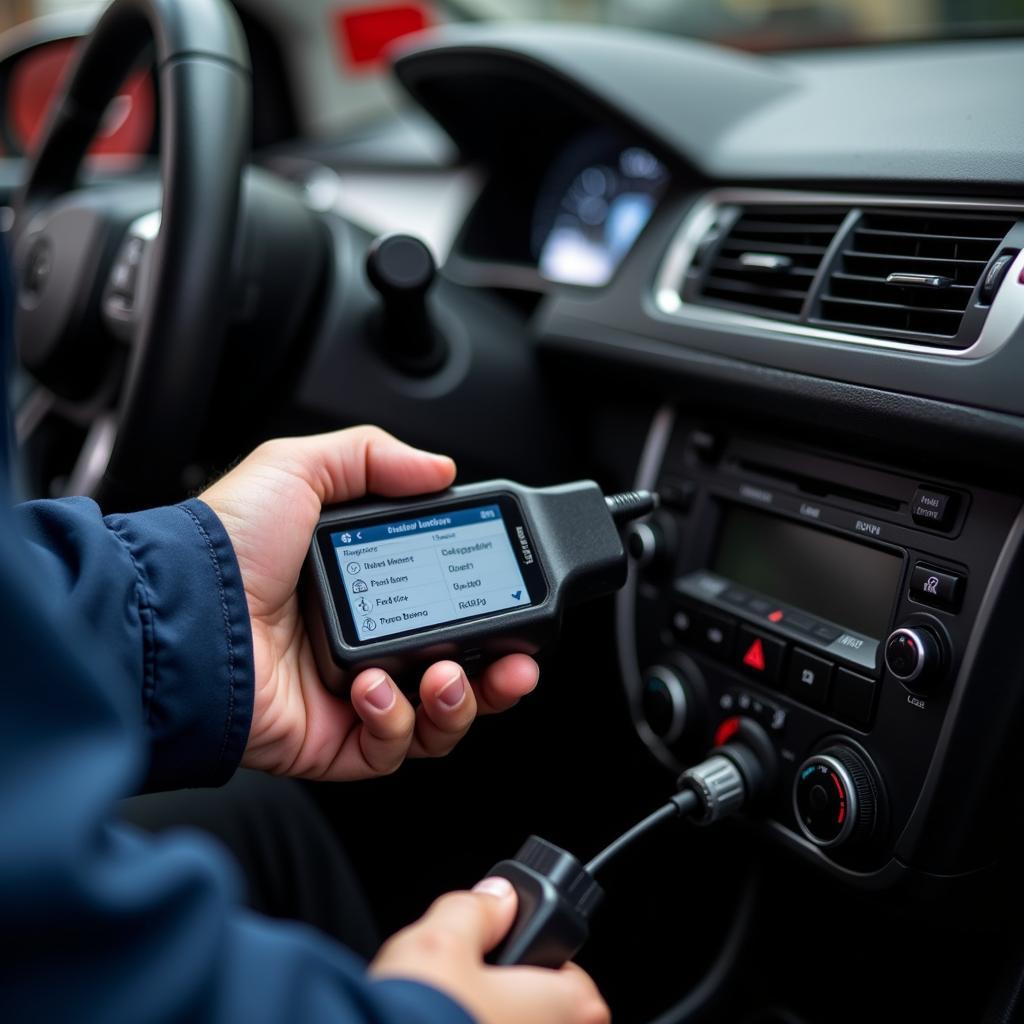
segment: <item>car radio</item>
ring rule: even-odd
[[[920,800],[947,718],[970,671],[963,668],[970,639],[1019,504],[1010,496],[747,438],[725,437],[683,423],[664,435],[659,460],[647,455],[648,486],[657,486],[664,506],[631,529],[627,544],[639,566],[618,602],[620,657],[636,728],[653,753],[673,771],[730,738],[747,718],[757,721],[773,740],[781,767],[762,822],[774,837],[833,871],[866,882],[913,858],[916,815],[925,809]]]

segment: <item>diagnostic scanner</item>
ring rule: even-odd
[[[345,695],[354,676],[370,666],[384,669],[403,687],[415,689],[418,671],[438,659],[456,659],[470,674],[486,662],[510,653],[536,654],[557,634],[563,610],[569,605],[612,593],[625,582],[628,566],[618,526],[653,509],[657,499],[648,492],[636,491],[606,497],[594,481],[582,481],[535,489],[503,479],[457,487],[427,497],[341,506],[325,510],[315,531],[304,571],[306,621],[322,681],[334,692]]]

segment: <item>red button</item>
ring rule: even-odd
[[[743,657],[743,664],[752,669],[759,672],[764,672],[766,667],[762,640],[757,637],[749,647]]]
[[[734,656],[736,664],[744,673],[764,683],[773,684],[779,681],[786,651],[786,645],[782,640],[741,625]]]
[[[733,716],[722,721],[715,732],[714,739],[714,746],[723,746],[739,731],[741,720],[738,716]]]

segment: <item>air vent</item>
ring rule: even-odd
[[[845,208],[747,206],[741,208],[723,209],[720,224],[731,222],[717,248],[709,247],[714,253],[699,286],[697,301],[706,304],[797,318],[802,310],[811,285],[828,248],[848,212]],[[717,240],[716,229],[712,228],[711,238]]]
[[[931,344],[940,339],[953,347],[965,347],[977,336],[980,320],[965,326],[965,316],[982,273],[1015,222],[1007,218],[926,210],[876,211],[865,209],[842,247],[821,295],[817,322],[908,339],[912,336]]]

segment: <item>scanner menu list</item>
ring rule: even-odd
[[[346,530],[331,535],[358,639],[367,641],[530,604],[530,597],[497,504]]]

